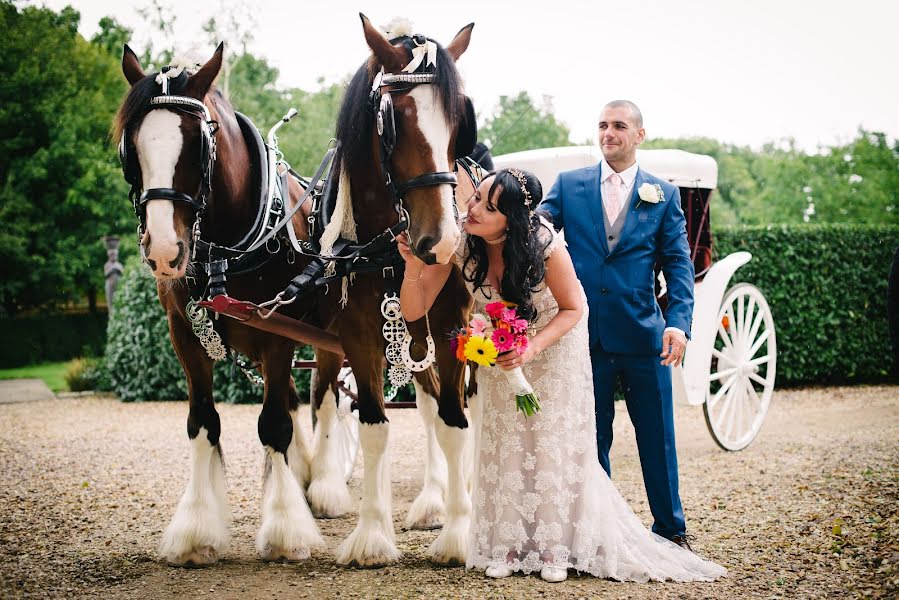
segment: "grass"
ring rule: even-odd
[[[49,388],[55,392],[64,391],[68,389],[64,377],[68,363],[68,361],[61,362],[45,363],[10,369],[0,369],[0,380],[9,379],[34,378],[41,379],[47,384]]]

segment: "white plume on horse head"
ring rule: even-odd
[[[395,17],[385,26],[381,26],[387,40],[405,36],[411,36],[414,32],[412,20],[402,17]]]
[[[194,48],[187,51],[176,53],[166,66],[162,68],[156,78],[156,83],[161,84],[164,77],[171,79],[177,78],[182,72],[186,72],[188,76],[192,75],[200,69],[204,62],[200,57],[198,49]],[[164,73],[161,71],[167,67]]]

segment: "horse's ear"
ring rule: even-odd
[[[447,52],[451,55],[454,61],[457,61],[463,53],[467,50],[471,37],[471,33],[475,23],[470,23],[464,27],[459,31],[451,42],[446,48]]]
[[[364,34],[367,43],[375,56],[387,72],[393,72],[398,71],[404,67],[408,59],[407,49],[394,46],[375,28],[364,14],[360,13]]]
[[[124,44],[122,62],[122,67],[123,73],[131,86],[133,86],[146,76],[141,66],[138,58],[128,44]]]
[[[221,42],[212,56],[197,72],[190,76],[186,86],[186,91],[198,98],[202,99],[209,90],[218,75],[222,65],[224,42]]]

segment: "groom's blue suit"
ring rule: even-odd
[[[679,499],[670,366],[660,366],[664,328],[675,327],[689,335],[692,317],[694,275],[678,188],[638,169],[631,197],[622,209],[628,211],[617,244],[610,253],[602,203],[599,165],[561,173],[540,207],[551,215],[556,229],[563,229],[577,275],[586,291],[589,309],[589,331],[596,406],[597,436],[600,463],[610,476],[609,451],[612,442],[613,398],[617,380],[621,380],[629,414],[634,426],[647,494],[654,519],[653,531],[667,538],[685,533],[683,510]],[[654,265],[659,263],[667,284],[668,308],[663,316],[654,292]],[[639,202],[638,190],[645,183],[660,185],[665,199],[657,203]]]

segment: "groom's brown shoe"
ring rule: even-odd
[[[686,534],[682,535],[676,535],[671,538],[670,537],[670,541],[687,550],[693,553],[693,551],[689,543],[688,538]]]

